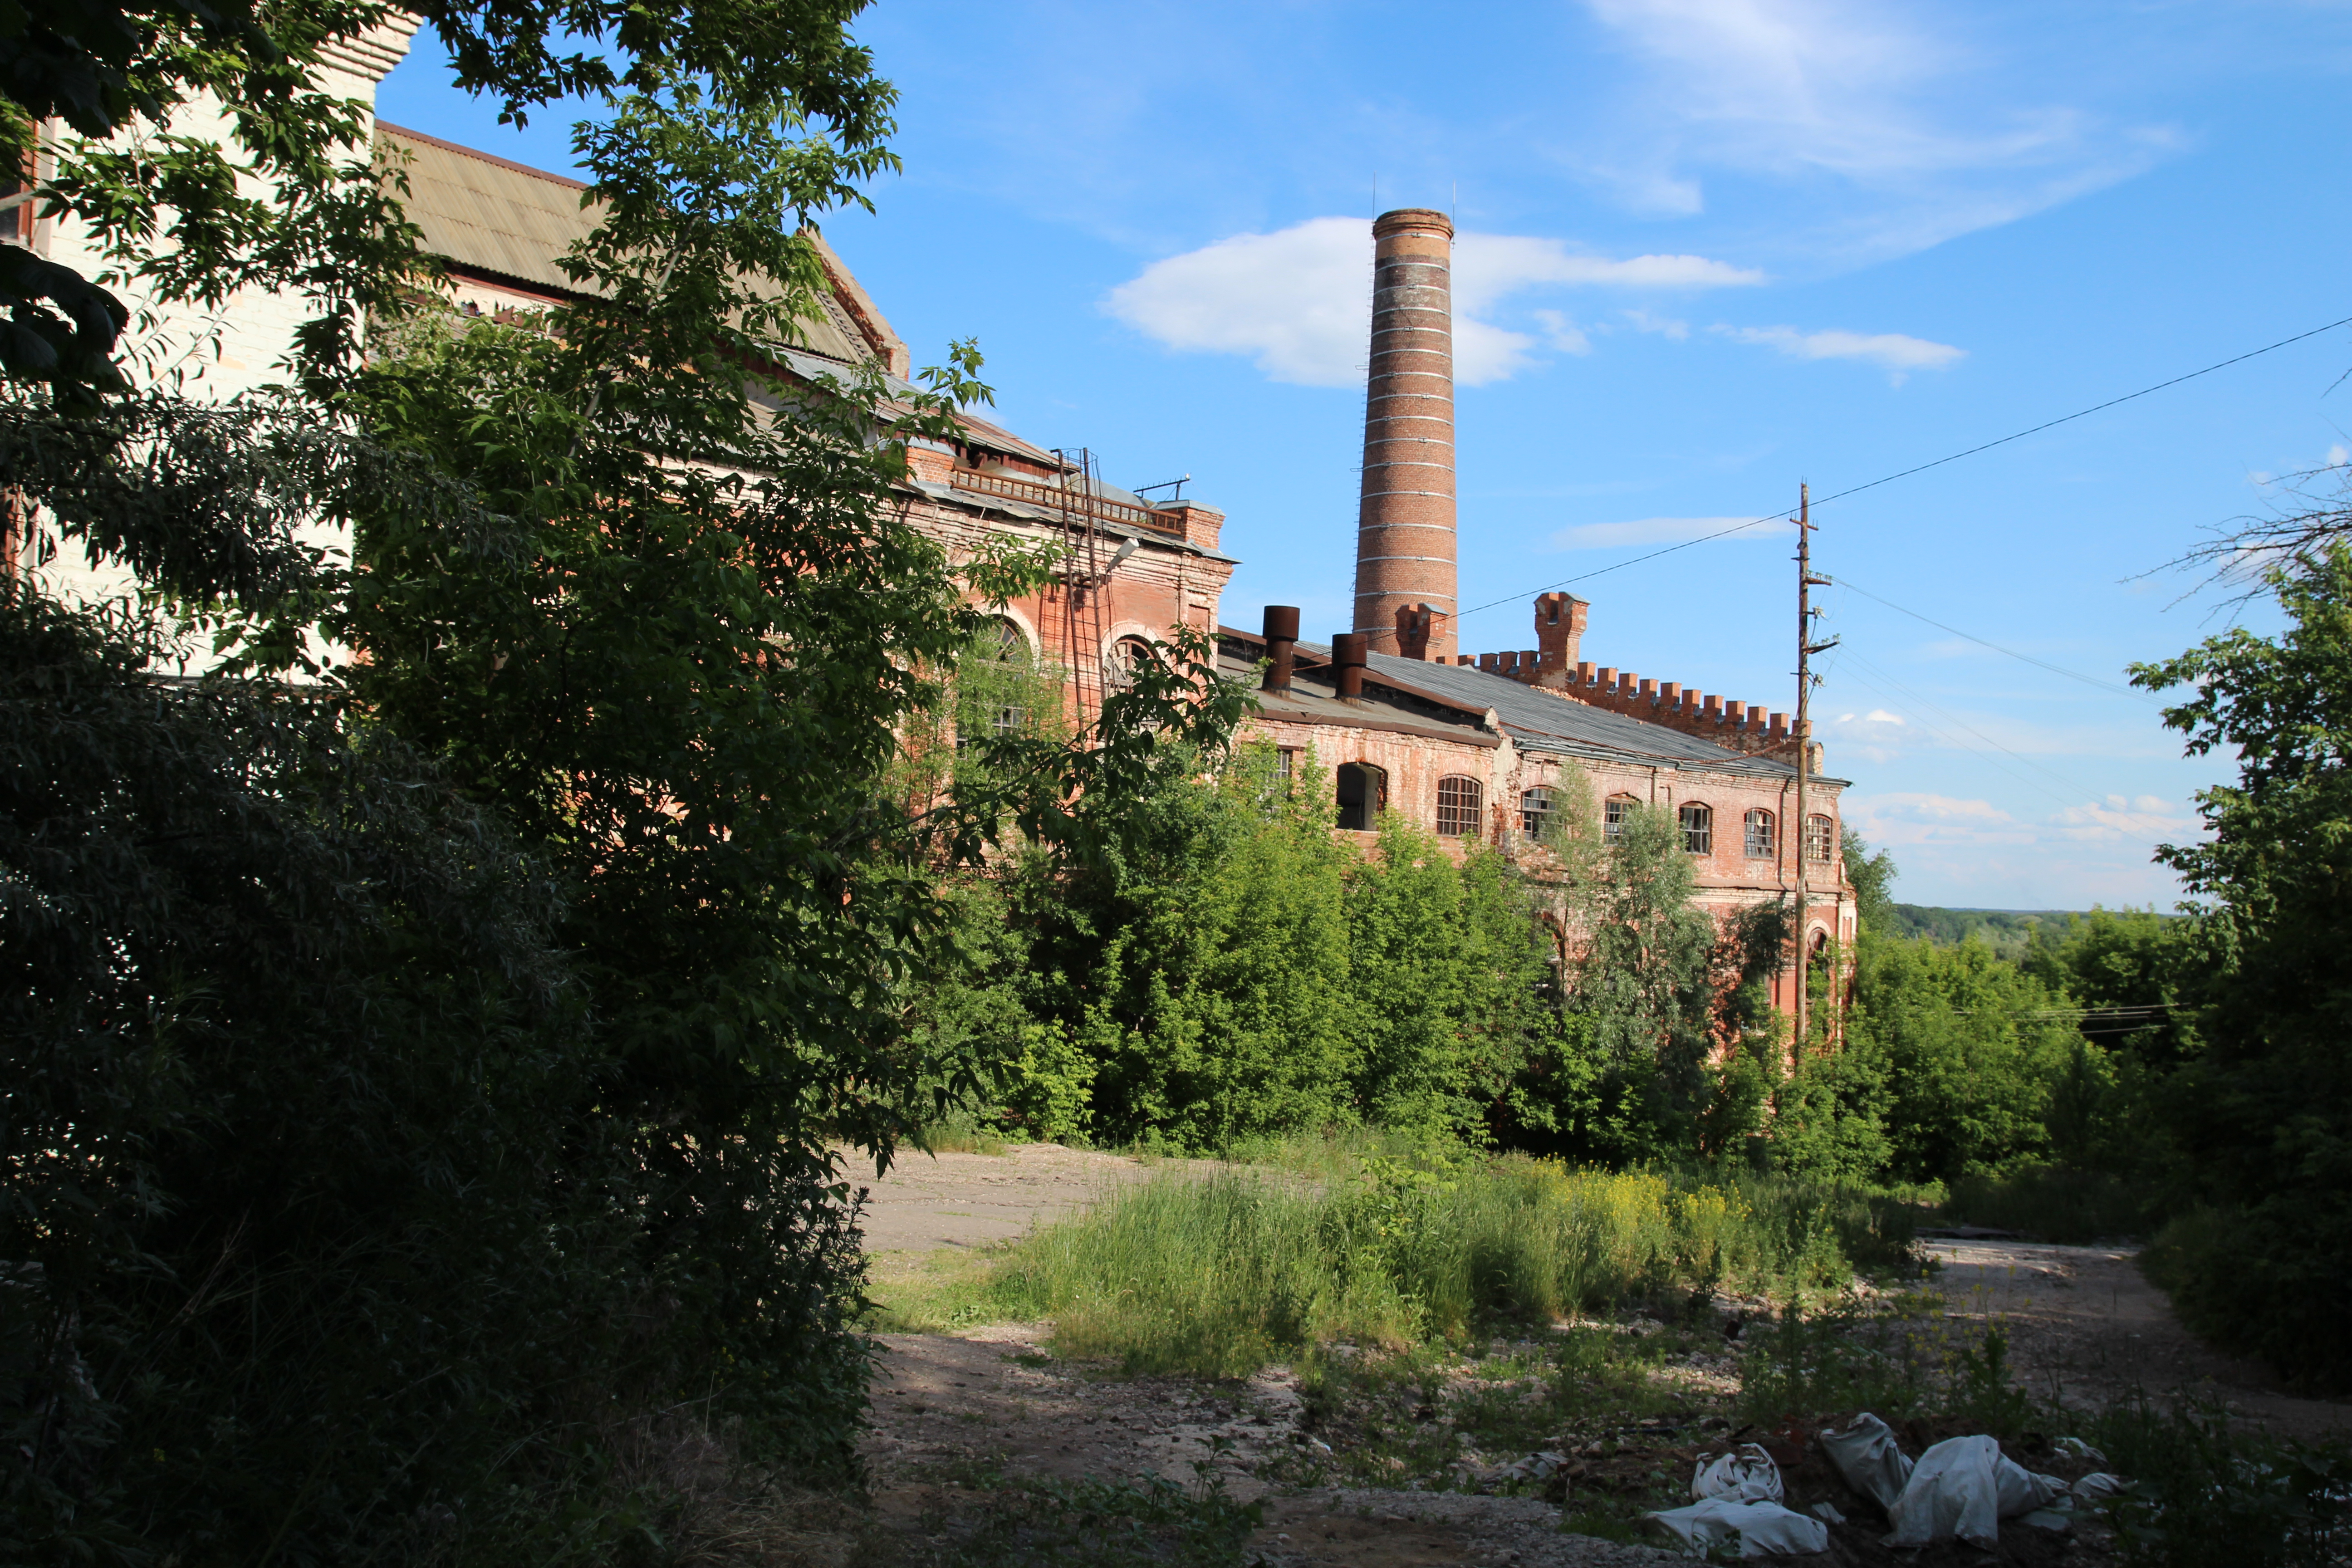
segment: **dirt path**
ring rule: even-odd
[[[2141,1275],[2131,1247],[2060,1246],[2019,1242],[1935,1240],[1925,1245],[1944,1267],[1928,1288],[1943,1295],[1948,1319],[2003,1326],[2011,1344],[2011,1361],[2021,1383],[2035,1393],[2087,1407],[2137,1388],[2159,1394],[2182,1390],[2224,1403],[2246,1419],[2284,1436],[2314,1436],[2335,1429],[2352,1429],[2352,1403],[2296,1397],[2259,1365],[2212,1350],[2179,1325],[2165,1297]]]
[[[1288,1567],[1430,1568],[1493,1563],[1531,1568],[1633,1568],[1667,1563],[1666,1554],[1559,1533],[1560,1510],[1535,1500],[1431,1491],[1270,1493],[1259,1468],[1317,1439],[1299,1428],[1300,1398],[1288,1373],[1277,1367],[1241,1384],[1112,1376],[1113,1370],[1046,1355],[1043,1326],[1012,1324],[948,1335],[885,1335],[871,1426],[863,1445],[879,1518],[895,1531],[920,1531],[984,1508],[993,1479],[1217,1481],[1236,1500],[1264,1500],[1268,1521],[1251,1543],[1259,1562]],[[2352,1404],[2294,1397],[2258,1368],[2210,1351],[2181,1329],[2127,1248],[1940,1240],[1927,1244],[1942,1270],[1919,1288],[1941,1297],[1938,1322],[1972,1342],[1985,1325],[2004,1328],[2018,1380],[2038,1394],[2087,1406],[2137,1387],[2160,1394],[2186,1387],[2284,1436],[2352,1428]],[[1170,1167],[1045,1144],[991,1154],[917,1155],[869,1187],[867,1246],[881,1277],[922,1267],[927,1257],[999,1242]]]
[[[1188,1485],[1212,1478],[1237,1500],[1265,1500],[1266,1521],[1251,1541],[1252,1553],[1269,1568],[1448,1568],[1470,1564],[1513,1564],[1519,1568],[1655,1568],[1683,1558],[1559,1532],[1559,1510],[1536,1500],[1458,1494],[1327,1489],[1277,1497],[1255,1473],[1260,1463],[1309,1439],[1298,1427],[1301,1402],[1286,1369],[1271,1368],[1244,1382],[1204,1383],[1183,1379],[1109,1377],[1108,1367],[1055,1360],[1037,1352],[1044,1331],[1034,1326],[1001,1326],[963,1335],[887,1335],[873,1422],[863,1448],[879,1515],[900,1529],[980,1505],[995,1474],[1052,1480],[1162,1479]]]
[[[883,1336],[871,1424],[862,1446],[879,1522],[901,1537],[979,1506],[995,1474],[1041,1480],[1166,1479],[1189,1485],[1212,1476],[1237,1500],[1265,1500],[1268,1518],[1251,1543],[1254,1556],[1271,1568],[1450,1568],[1501,1563],[1518,1568],[1654,1568],[1681,1558],[1559,1532],[1559,1510],[1532,1499],[1327,1489],[1276,1498],[1255,1473],[1260,1462],[1308,1439],[1299,1429],[1300,1401],[1288,1373],[1276,1367],[1240,1384],[1108,1376],[1110,1368],[1062,1361],[1041,1353],[1042,1326],[1001,1325],[961,1334]],[[927,1256],[1009,1239],[1131,1182],[1181,1167],[1048,1145],[1013,1145],[1003,1154],[914,1154],[868,1187],[865,1231],[878,1279],[919,1267]]]
[[[867,1250],[880,1261],[946,1248],[968,1248],[1020,1236],[1036,1220],[1054,1217],[1098,1198],[1113,1186],[1149,1175],[1153,1168],[1136,1159],[1046,1144],[1013,1144],[1003,1154],[946,1153],[931,1156],[910,1151],[882,1178],[866,1182],[867,1202],[864,1221]]]

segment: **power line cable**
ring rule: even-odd
[[[1841,575],[1832,579],[1835,585],[1857,594],[1882,605],[1963,639],[2053,673],[2115,693],[2154,703],[2155,700],[2144,692],[2074,671],[1976,636],[1892,602]]]
[[[1965,458],[2183,384],[2351,323],[2351,315],[2259,348],[2077,411],[1815,500],[1812,505],[1825,505]],[[1789,514],[1780,511],[1537,588],[1534,593],[1548,592],[1781,520]],[[1523,600],[1530,595],[1523,592],[1459,612],[1455,620]]]
[[[2086,798],[2095,804],[2100,794],[2006,747],[1922,696],[1849,649],[1840,667],[1849,663],[1857,668],[1853,678],[1896,701],[1907,700],[1941,717],[1946,723],[1964,731],[2066,788],[2066,794],[2014,772],[1977,747],[1953,738],[1923,721],[1925,727],[1958,749],[1974,752],[2000,770],[2071,809],[2080,809]],[[2158,847],[2158,841],[2137,828],[2104,825],[2124,837],[2151,848]],[[2150,814],[2120,811],[2115,815],[2130,822],[2145,817]]]

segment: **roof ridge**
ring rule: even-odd
[[[444,151],[476,159],[482,162],[576,190],[591,189],[591,184],[438,137],[378,118],[375,122],[376,129],[400,138],[407,138]]]

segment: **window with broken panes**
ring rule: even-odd
[[[1460,776],[1448,776],[1438,781],[1437,834],[1445,837],[1475,837],[1479,833],[1482,787],[1475,780]]]
[[[1686,853],[1696,855],[1710,855],[1712,847],[1712,812],[1710,807],[1697,804],[1685,804],[1679,808],[1678,816],[1683,847]]]
[[[1829,864],[1832,858],[1835,833],[1833,818],[1825,815],[1809,815],[1806,820],[1803,850],[1805,860],[1814,864]]]
[[[1605,841],[1614,842],[1622,838],[1631,813],[1637,804],[1633,799],[1624,796],[1614,796],[1605,801],[1603,811],[1603,833]]]
[[[1529,837],[1540,840],[1549,829],[1556,805],[1554,792],[1547,787],[1538,786],[1523,791],[1520,806],[1522,830]]]
[[[1766,810],[1749,810],[1745,816],[1745,852],[1748,858],[1769,858],[1776,855],[1777,844],[1776,823],[1773,814]]]

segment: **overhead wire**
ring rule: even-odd
[[[1884,606],[1965,640],[2041,668],[2107,691],[2162,705],[2147,693],[2077,672],[1980,637],[1887,599],[1841,574],[1832,579],[1835,585],[1852,591]]]
[[[2351,315],[2224,360],[2015,432],[1813,500],[1811,505],[1820,507],[1999,447],[2222,370],[2352,323]],[[1545,585],[1532,592],[1548,592],[1788,518],[1789,512],[1783,510]],[[1458,612],[1455,620],[1526,599],[1528,595],[1525,591]]]
[[[1834,673],[1849,662],[1870,674],[1856,673],[1853,678],[1896,703],[1907,702],[1935,713],[1952,728],[1962,731],[2064,787],[2063,791],[2008,767],[1979,747],[1956,738],[1933,723],[1921,720],[1921,726],[1955,749],[1973,752],[1998,770],[2072,810],[2082,807],[2086,800],[2096,803],[2099,794],[1991,739],[1846,648],[1841,648],[1841,658],[1828,673]],[[2158,847],[2158,841],[2137,828],[2110,826],[2113,831],[2151,848]],[[2146,813],[2127,812],[2116,814],[2130,822],[2145,817]]]

